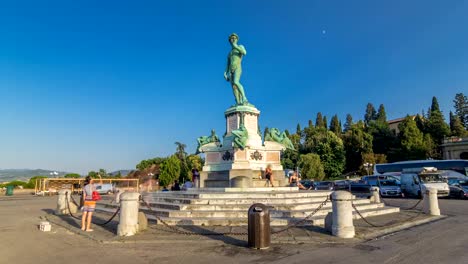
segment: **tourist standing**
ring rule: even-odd
[[[83,213],[82,216],[82,221],[81,230],[89,232],[90,232],[94,231],[91,228],[91,223],[93,212],[95,211],[96,201],[93,200],[92,194],[95,189],[94,186],[93,182],[94,180],[89,176],[87,176],[84,183],[83,192],[82,191],[83,196],[84,204],[82,208]]]

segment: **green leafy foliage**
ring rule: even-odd
[[[81,175],[76,173],[69,173],[67,174],[66,174],[62,177],[67,178],[81,178]]]
[[[317,181],[323,180],[325,177],[325,173],[324,168],[321,162],[320,157],[318,154],[310,153],[308,154],[300,155],[298,165],[301,169],[302,178],[307,179],[313,179]]]
[[[141,162],[136,165],[136,169],[140,170],[144,170],[147,168],[152,166],[153,165],[157,165],[162,163],[166,158],[156,157],[155,158],[139,161]]]
[[[360,121],[352,126],[343,136],[343,141],[346,154],[346,170],[350,172],[351,171],[357,171],[363,163],[362,157],[361,153],[372,153],[372,143],[373,139],[372,135],[365,131],[364,122]]]
[[[179,178],[181,170],[181,163],[177,155],[175,154],[174,154],[161,163],[159,179],[161,187],[162,186],[166,186],[172,183],[177,179]]]
[[[408,115],[403,122],[399,125],[400,135],[399,135],[401,143],[401,156],[406,160],[411,160],[426,159],[426,146],[423,140],[424,139],[423,134],[418,128],[415,121]]]
[[[345,152],[343,143],[341,139],[332,132],[327,130],[322,127],[317,127],[310,129],[306,129],[306,137],[303,150],[304,150],[304,153],[314,153],[319,155],[327,177],[335,177],[340,176],[344,169],[345,163]]]
[[[454,103],[455,113],[458,117],[462,125],[465,129],[466,130],[468,130],[468,98],[462,93],[457,93],[454,100],[453,101]]]

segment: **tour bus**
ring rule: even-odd
[[[437,197],[449,197],[450,190],[446,179],[443,178],[442,175],[445,171],[440,171],[433,167],[424,167],[422,168],[418,168],[404,169],[400,177],[401,181],[401,190],[405,195],[422,197],[421,196],[425,193],[428,188],[433,188],[437,190]]]
[[[410,169],[428,167],[433,167],[439,169],[437,170],[453,171],[463,175],[464,177],[468,176],[468,160],[416,160],[412,161],[405,161],[392,163],[380,164],[376,164],[374,167],[374,175],[383,174],[398,173],[402,173],[404,169]]]

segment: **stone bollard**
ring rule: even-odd
[[[115,195],[115,201],[116,203],[120,203],[120,195],[123,193],[121,189],[117,189],[117,191]]]
[[[433,188],[428,188],[424,196],[424,208],[423,206],[424,213],[435,216],[440,216],[440,211],[438,201],[437,193],[437,189]]]
[[[139,207],[139,201],[140,193],[136,192],[125,192],[120,195],[120,219],[117,231],[117,236],[130,236],[135,235],[138,231],[139,227],[138,223]]]
[[[342,238],[353,238],[355,235],[355,229],[353,223],[353,210],[351,202],[352,194],[346,191],[336,191],[332,193],[332,208],[333,212],[332,216],[332,235]]]
[[[77,212],[77,207],[71,200],[71,191],[67,189],[63,189],[58,191],[58,195],[57,206],[55,213],[57,215],[66,215],[70,213],[70,210],[72,214]],[[67,204],[67,199],[68,201],[68,207]]]
[[[370,199],[371,203],[381,203],[380,196],[380,192],[379,194],[380,190],[379,187],[371,187],[370,189],[371,195]]]

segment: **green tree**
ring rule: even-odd
[[[316,120],[315,127],[319,128],[321,127],[325,127],[323,122],[323,118],[321,112],[318,112],[316,118]]]
[[[287,149],[281,153],[281,163],[283,167],[283,168],[292,169],[296,168],[298,165],[299,156],[299,152],[288,149]],[[298,136],[295,134],[291,136]]]
[[[189,173],[190,179],[193,179],[193,176],[191,172],[192,169],[197,169],[198,171],[202,171],[202,169],[204,162],[202,158],[200,156],[192,154],[192,155],[187,156],[187,161],[188,167],[190,171]]]
[[[457,115],[453,115],[453,114],[450,110],[450,126],[451,134],[452,136],[463,137],[467,134],[465,129],[462,124],[458,116]]]
[[[323,126],[326,130],[328,128],[328,124],[327,117],[325,116],[323,116]]]
[[[180,167],[181,171],[180,172],[180,176],[179,180],[182,182],[190,178],[189,177],[190,171],[186,160],[187,154],[185,150],[186,146],[185,144],[179,142],[175,142],[175,143],[177,146],[175,155],[179,158],[180,162]]]
[[[368,103],[366,107],[366,112],[364,117],[364,121],[367,126],[371,121],[377,120],[376,119],[377,114],[375,108],[372,103]]]
[[[346,132],[351,129],[351,128],[353,124],[353,119],[351,115],[349,114],[347,114],[346,119],[346,121],[344,125],[344,132]]]
[[[161,186],[167,186],[172,183],[177,179],[180,177],[181,168],[180,159],[174,154],[161,163],[160,171],[159,180]]]
[[[104,169],[99,169],[99,172],[98,173],[101,178],[108,178],[109,176],[106,170]]]
[[[462,93],[457,93],[454,100],[453,101],[454,103],[455,113],[458,117],[459,118],[461,123],[467,131],[468,129],[468,98]]]
[[[94,179],[99,178],[98,173],[99,172],[93,171],[89,171],[87,176],[88,176]]]
[[[25,188],[32,189],[34,189],[35,188],[36,180],[44,179],[45,178],[49,178],[46,176],[35,176],[31,178],[30,179],[27,184]]]
[[[418,128],[421,132],[426,133],[426,126],[424,116],[423,114],[422,116],[418,114],[417,116],[416,114],[415,121]]]
[[[330,123],[330,127],[329,130],[333,132],[338,136],[340,136],[342,132],[341,125],[337,114],[335,114],[332,118]]]
[[[81,175],[76,173],[68,173],[70,174],[66,174],[65,173],[64,178],[81,178]]]
[[[324,168],[321,162],[320,157],[318,154],[309,153],[309,154],[300,155],[298,165],[301,169],[301,174],[302,178],[307,179],[313,179],[319,181],[324,179],[325,177],[325,173]]]
[[[376,121],[378,122],[385,123],[387,122],[387,118],[385,108],[383,104],[382,103],[379,107],[376,117]]]
[[[315,129],[311,129],[307,130],[303,149],[304,153],[315,153],[319,155],[327,177],[336,177],[340,176],[344,169],[345,163],[345,153],[343,143],[341,139],[332,132],[327,130],[322,127],[316,127]]]
[[[352,125],[349,130],[347,130],[343,136],[343,140],[344,146],[346,153],[346,171],[349,172],[357,171],[363,163],[362,157],[362,153],[372,153],[372,143],[373,139],[372,135],[366,132],[364,128],[364,124],[361,120],[357,123]]]
[[[395,145],[396,141],[396,137],[389,127],[388,123],[382,119],[370,123],[367,127],[367,132],[372,135],[373,139],[372,144],[373,152],[376,153],[383,154],[388,153],[391,148]]]
[[[438,102],[436,97],[433,97],[432,101],[431,110],[430,116],[427,123],[427,130],[434,140],[436,144],[440,145],[442,142],[444,137],[448,136],[450,133],[450,129],[446,122],[445,121],[442,113],[440,110]]]
[[[300,124],[298,122],[296,129],[296,134],[300,136],[302,135],[302,132]]]
[[[401,144],[402,158],[406,160],[417,160],[426,158],[426,147],[424,143],[424,139],[423,134],[418,128],[415,121],[408,115],[403,122],[399,126],[400,133],[399,136]]]
[[[145,169],[150,167],[153,165],[158,165],[162,163],[166,158],[156,157],[154,158],[140,161],[140,163],[136,165],[136,169],[141,170],[145,170]]]

